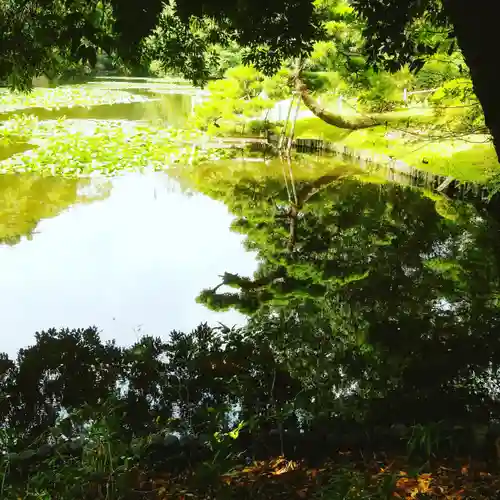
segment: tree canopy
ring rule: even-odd
[[[243,60],[268,73],[276,72],[286,59],[310,55],[315,43],[333,36],[328,30],[332,9],[339,1],[286,0],[229,2],[219,0],[170,2],[167,6],[156,0],[138,3],[115,0],[95,0],[83,3],[70,0],[47,2],[43,0],[6,1],[0,4],[0,44],[2,51],[0,62],[0,79],[6,79],[12,87],[27,88],[34,76],[82,61],[94,64],[100,50],[122,59],[126,64],[137,66],[145,59],[156,57],[164,67],[179,71],[197,83],[206,81],[208,68],[215,57],[214,46],[239,45],[243,50]],[[474,90],[480,101],[498,153],[500,136],[500,99],[491,84],[496,78],[493,65],[498,47],[495,36],[496,30],[494,5],[488,0],[482,0],[471,9],[467,1],[411,0],[403,4],[395,0],[352,0],[353,14],[363,28],[364,50],[373,65],[394,70],[406,64],[415,72],[423,67],[428,56],[436,52],[443,43],[452,43],[456,39],[471,73]],[[356,57],[348,56],[349,64],[355,64]]]

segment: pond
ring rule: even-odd
[[[227,265],[235,266],[244,273],[252,273],[255,267],[254,256],[243,249],[240,236],[228,230],[233,217],[224,204],[201,194],[183,192],[177,182],[163,173],[139,173],[129,172],[109,178],[98,177],[84,178],[41,176],[34,174],[5,174],[0,177],[0,266],[3,277],[0,288],[3,316],[2,350],[12,355],[33,341],[34,332],[53,327],[76,328],[97,325],[103,332],[103,338],[115,339],[124,344],[133,343],[143,334],[164,336],[173,329],[188,330],[203,321],[215,324],[219,321],[232,325],[242,322],[242,316],[236,312],[214,313],[194,301],[201,288],[224,272]],[[52,110],[37,107],[26,110],[43,120],[65,117],[88,119],[162,120],[169,124],[181,125],[191,111],[190,95],[186,92],[172,95],[156,84],[157,95],[152,101],[108,104]],[[0,160],[34,146],[14,142],[5,146]],[[113,87],[107,82],[98,86]]]
[[[333,307],[318,299],[329,296],[342,312],[358,318],[347,326],[341,321],[337,327],[352,330],[362,339],[369,335],[384,343],[384,333],[373,325],[396,328],[403,343],[406,333],[404,325],[445,320],[443,315],[453,316],[452,321],[473,321],[471,314],[497,316],[490,306],[499,286],[496,257],[495,222],[480,208],[430,191],[403,186],[404,177],[390,183],[380,171],[362,170],[357,164],[338,158],[297,155],[291,163],[257,155],[251,158],[237,158],[180,165],[161,172],[117,169],[115,176],[41,176],[34,173],[3,174],[0,178],[0,298],[3,308],[3,350],[11,354],[32,341],[34,332],[50,328],[99,326],[104,337],[128,345],[144,334],[164,336],[174,329],[188,331],[204,321],[213,324],[242,324],[245,315],[261,307],[281,306],[298,311],[303,307]],[[4,144],[3,157],[17,158],[28,148],[47,153],[32,160],[58,164],[101,160],[146,166],[157,145],[143,142],[157,138],[154,134],[140,136],[130,157],[128,136],[111,136],[117,122],[122,135],[124,124],[153,123],[180,128],[188,121],[197,91],[157,81],[108,80],[4,103],[4,114],[10,118],[23,115],[21,126],[13,129],[11,141]],[[106,141],[95,144],[76,136],[68,152],[61,146],[74,123],[111,124],[113,129],[104,129]],[[38,142],[26,135],[26,124],[33,124],[32,117],[37,117],[33,135],[55,120],[60,124],[52,139],[46,129]],[[478,289],[484,290],[486,309],[475,309]]]
[[[9,107],[0,105],[0,121],[19,114],[36,117],[42,120],[52,120],[62,117],[69,119],[81,119],[151,121],[159,120],[177,127],[183,126],[192,109],[192,98],[200,93],[189,87],[172,86],[168,84],[154,84],[130,82],[105,81],[92,82],[84,86],[73,86],[82,92],[67,92],[68,100],[57,99],[52,102],[46,98],[45,102],[41,99],[37,102],[27,103],[23,103]],[[97,95],[103,98],[102,102],[95,106],[89,98]],[[118,99],[118,91],[124,89],[130,94]],[[76,99],[80,96],[81,102]],[[53,94],[57,94],[56,88]]]

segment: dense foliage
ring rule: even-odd
[[[211,175],[206,172],[200,187],[211,196],[225,201],[237,217],[232,228],[245,235],[247,249],[257,252],[260,265],[254,277],[245,277],[226,273],[217,287],[203,291],[198,300],[215,309],[236,308],[272,323],[277,310],[287,318],[281,330],[287,353],[308,352],[312,363],[324,359],[328,365],[329,387],[349,388],[370,406],[374,404],[373,416],[380,419],[390,418],[436,420],[448,418],[467,419],[469,413],[487,420],[497,414],[496,403],[487,383],[498,370],[497,337],[499,314],[496,298],[499,285],[495,221],[475,216],[469,207],[460,204],[447,208],[444,219],[430,200],[406,188],[337,180],[344,171],[320,177],[317,181],[294,184],[293,192],[279,181],[256,182],[248,177],[226,185],[215,173],[216,184],[210,182]],[[232,292],[219,289],[223,285],[235,288]]]
[[[161,58],[173,69],[181,69],[193,79],[203,78],[205,67],[205,54],[211,46],[235,42],[248,49],[244,59],[268,70],[276,69],[282,60],[310,50],[312,41],[322,35],[313,4],[309,1],[292,2],[277,0],[259,5],[253,2],[236,6],[230,3],[221,5],[217,2],[184,2],[172,3],[164,9],[164,3],[152,0],[145,4],[132,4],[115,1],[96,1],[77,6],[74,2],[64,1],[48,4],[35,0],[27,0],[22,2],[2,2],[0,13],[3,53],[0,77],[8,77],[13,86],[25,86],[33,76],[71,62],[85,60],[95,64],[99,49],[117,55],[132,65],[138,65],[148,53],[142,43],[156,28]]]
[[[498,378],[500,366],[500,276],[499,219],[492,207],[475,206],[369,178],[351,165],[300,165],[266,162],[254,168],[242,165],[233,171],[218,159],[226,154],[204,147],[206,130],[212,134],[228,123],[254,135],[271,125],[264,123],[276,103],[298,94],[315,115],[325,118],[332,103],[345,109],[329,114],[336,131],[368,129],[363,145],[389,144],[391,131],[412,136],[411,147],[418,149],[431,131],[439,141],[455,135],[488,141],[488,127],[498,142],[500,135],[500,98],[493,92],[495,47],[493,7],[483,0],[471,11],[464,0],[326,0],[158,1],[0,0],[0,79],[14,89],[26,90],[41,73],[51,78],[84,65],[94,67],[100,58],[137,72],[149,67],[158,73],[181,75],[210,91],[198,104],[185,130],[154,122],[90,119],[86,108],[149,103],[159,98],[148,87],[131,92],[116,88],[68,86],[23,93],[0,92],[0,173],[0,243],[14,245],[35,234],[38,223],[74,205],[108,196],[110,185],[103,183],[98,194],[85,196],[80,189],[91,184],[83,176],[141,169],[176,170],[182,186],[223,202],[235,217],[231,229],[243,235],[245,248],[257,255],[258,269],[252,277],[226,271],[219,282],[201,292],[197,301],[218,312],[234,308],[248,317],[241,328],[198,326],[191,333],[171,332],[165,339],[145,337],[128,347],[102,341],[97,328],[43,331],[13,359],[0,354],[0,496],[10,499],[144,498],[145,484],[160,498],[235,498],[241,491],[255,499],[255,491],[242,490],[230,468],[257,460],[278,456],[317,465],[333,455],[338,464],[349,453],[350,469],[338,471],[324,492],[332,498],[384,498],[406,494],[404,473],[390,474],[377,461],[381,450],[427,460],[458,455],[494,461],[500,457]],[[432,490],[420,481],[409,498]],[[294,491],[298,498],[314,498],[303,488]],[[175,477],[175,492],[161,474]],[[375,464],[366,465],[365,455],[373,456]],[[69,117],[54,117],[62,107]]]
[[[101,342],[97,329],[48,331],[37,333],[35,345],[21,349],[15,361],[2,354],[0,361],[1,387],[0,413],[2,417],[0,452],[3,497],[10,499],[26,496],[68,499],[77,496],[100,498],[139,498],[147,491],[155,491],[159,498],[181,498],[187,493],[197,499],[212,494],[219,498],[254,498],[251,485],[258,482],[262,499],[284,488],[291,499],[305,488],[316,495],[343,494],[345,498],[384,498],[392,492],[431,491],[430,481],[422,491],[399,469],[380,469],[381,462],[365,462],[363,456],[382,451],[415,455],[418,460],[449,453],[471,453],[476,459],[495,458],[492,439],[498,436],[496,429],[469,424],[453,430],[449,422],[412,426],[425,409],[432,412],[428,401],[419,401],[423,408],[410,424],[397,423],[395,414],[381,422],[352,417],[350,400],[359,398],[347,392],[332,393],[343,374],[333,375],[331,367],[339,353],[331,352],[331,335],[318,329],[320,318],[308,323],[314,330],[315,342],[304,337],[306,323],[299,324],[281,317],[260,318],[244,329],[210,328],[203,324],[190,333],[172,332],[168,340],[144,337],[128,348],[119,347],[113,342]],[[280,487],[274,483],[271,475],[296,470],[320,465],[329,457],[337,461],[326,484],[285,476]],[[287,456],[266,466],[257,461],[279,455]]]
[[[257,117],[274,105],[270,99],[264,99],[262,95],[265,89],[265,79],[264,75],[251,66],[237,66],[227,70],[224,79],[217,80],[207,85],[211,97],[196,107],[196,114],[193,121],[194,126],[202,130],[207,130],[213,133],[214,129],[221,128],[220,122],[226,120],[237,126],[241,127],[241,132],[245,133],[245,126],[250,119]]]
[[[302,0],[290,3],[278,0],[261,8],[254,2],[238,4],[238,8],[218,2],[172,2],[167,5],[154,1],[136,7],[113,1],[91,3],[79,9],[70,2],[58,2],[49,9],[44,5],[44,15],[31,15],[41,6],[33,0],[20,3],[3,2],[3,43],[8,49],[2,59],[3,65],[0,75],[8,79],[13,87],[28,87],[32,76],[44,73],[53,76],[69,65],[82,62],[93,64],[105,54],[135,70],[154,63],[156,72],[182,74],[196,83],[203,83],[212,77],[220,77],[230,66],[241,62],[253,64],[257,69],[269,74],[300,60],[305,69],[334,73],[348,95],[358,94],[362,112],[381,112],[397,109],[403,105],[402,88],[429,88],[429,84],[440,85],[451,78],[468,78],[467,68],[457,47],[465,44],[465,61],[470,66],[475,92],[483,106],[487,106],[486,124],[495,137],[496,101],[484,82],[493,80],[481,56],[476,58],[481,37],[475,36],[483,19],[489,20],[488,9],[475,9],[474,26],[467,28],[467,12],[452,2],[408,2],[402,10],[391,0],[362,0],[350,2],[343,0]],[[477,100],[474,104],[476,116],[482,114]],[[327,122],[342,125],[342,120],[334,119]]]
[[[463,53],[465,62],[470,70],[475,92],[483,108],[487,125],[493,136],[497,155],[500,150],[500,99],[490,84],[494,79],[494,70],[488,61],[494,58],[498,50],[498,42],[496,38],[496,24],[493,4],[487,0],[476,3],[473,10],[466,0],[445,0],[441,2],[434,0],[414,0],[403,3],[393,0],[354,0],[352,4],[367,22],[365,32],[372,62],[393,68],[397,68],[409,62],[411,68],[420,69],[425,63],[425,58],[420,54],[432,54],[440,48],[441,41],[428,36],[436,31],[429,26],[437,26],[440,33],[447,33],[450,39],[456,38]],[[414,32],[422,35],[414,38]]]

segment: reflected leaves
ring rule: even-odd
[[[14,245],[18,243],[24,238],[32,239],[41,220],[57,216],[62,212],[72,206],[79,203],[91,203],[109,196],[111,187],[109,182],[99,182],[95,179],[82,179],[58,177],[43,177],[31,174],[5,174],[0,176],[0,243]],[[91,194],[84,194],[83,189],[89,188],[93,184]]]
[[[296,203],[288,197],[284,183],[277,189],[276,182],[246,178],[235,184],[219,182],[217,186],[206,184],[204,191],[214,197],[221,197],[237,217],[233,227],[246,236],[245,246],[257,252],[260,267],[252,278],[239,277],[226,273],[222,278],[222,285],[230,284],[234,289],[224,293],[219,286],[202,291],[198,300],[215,310],[233,307],[252,316],[251,322],[281,350],[300,370],[309,365],[313,378],[319,375],[315,366],[318,359],[327,359],[330,367],[340,367],[343,376],[330,368],[330,387],[354,387],[358,396],[380,399],[379,416],[390,409],[404,421],[411,406],[417,418],[441,418],[453,408],[458,418],[480,407],[486,413],[494,407],[489,389],[500,364],[500,313],[497,300],[500,290],[498,224],[487,215],[464,203],[447,201],[447,213],[453,211],[453,217],[443,217],[443,202],[422,192],[393,184],[380,185],[353,178],[344,178],[324,183],[296,182],[296,190],[306,202]],[[278,327],[274,319],[277,314],[286,319]],[[306,195],[314,184],[314,196]]]

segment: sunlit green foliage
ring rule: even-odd
[[[272,107],[273,103],[262,95],[264,90],[264,75],[251,66],[238,66],[227,71],[224,79],[215,81],[208,85],[209,95],[208,99],[196,107],[194,122],[196,127],[213,132],[225,121],[238,124],[244,133],[245,125],[253,118],[259,118],[263,111]],[[275,90],[278,93],[282,92],[279,87]]]
[[[384,73],[376,73],[372,71],[368,71],[366,75],[367,84],[367,88],[359,93],[359,100],[367,110],[377,112],[391,111],[398,107],[402,107],[404,103],[403,98],[403,90],[406,88],[411,88],[414,77],[406,68],[394,74]]]
[[[228,44],[228,46],[214,45],[207,55],[209,78],[222,78],[229,69],[239,66],[243,64],[243,51],[241,47],[234,42]]]
[[[156,61],[163,73],[176,72],[183,75],[197,84],[206,82],[209,76],[208,61],[208,54],[215,49],[214,45],[222,35],[221,42],[224,36],[220,28],[214,20],[209,18],[193,19],[185,23],[180,19],[173,3],[165,6],[159,18],[158,25],[149,37],[145,40],[144,45],[146,54],[149,59]],[[182,50],[182,48],[189,46],[189,50]]]
[[[126,170],[132,170],[144,168],[165,169],[177,162],[192,162],[220,157],[216,151],[205,151],[194,146],[193,142],[200,138],[199,134],[170,127],[165,127],[129,122],[88,120],[84,122],[61,120],[54,122],[39,122],[35,119],[21,119],[4,122],[3,127],[8,133],[26,133],[30,140],[40,146],[36,149],[13,156],[0,163],[0,171],[4,173],[15,172],[29,172],[42,174],[63,175],[90,174],[96,172],[111,174]]]
[[[496,78],[489,61],[495,57],[482,57],[494,44],[486,41],[481,35],[484,26],[489,26],[488,32],[496,32],[489,5],[476,9],[473,26],[469,21],[467,10],[453,2],[409,0],[401,9],[395,0],[321,0],[272,1],[245,1],[235,4],[211,0],[163,3],[158,0],[149,0],[146,5],[125,4],[116,0],[96,0],[77,7],[71,2],[61,0],[50,7],[39,0],[27,0],[20,5],[13,1],[2,2],[0,31],[5,54],[0,69],[0,76],[8,80],[11,86],[25,88],[29,86],[32,78],[41,74],[54,74],[69,64],[95,64],[98,56],[107,55],[137,69],[159,60],[164,74],[174,70],[199,83],[205,83],[218,65],[220,51],[238,47],[243,62],[252,64],[267,74],[272,74],[293,58],[300,60],[307,66],[310,54],[310,69],[338,72],[354,87],[366,88],[375,86],[364,74],[368,63],[392,72],[407,66],[411,72],[423,69],[430,55],[456,53],[456,36],[471,70],[479,100],[486,108],[487,124],[495,137],[500,135],[496,130],[497,100],[490,90],[490,82]],[[387,87],[382,81],[377,90],[377,100],[386,99]],[[383,106],[393,105],[391,95]]]
[[[346,0],[320,0],[315,2],[317,10],[322,13],[324,26],[328,39],[319,41],[315,44],[309,58],[305,62],[306,69],[317,71],[339,71],[344,78],[349,78],[352,72],[355,72],[364,66],[363,48],[364,44],[361,32],[363,24],[355,12]]]
[[[479,102],[474,92],[471,79],[466,78],[457,78],[447,82],[434,93],[430,99],[430,101],[435,110],[437,118],[449,128],[464,132],[472,132],[486,133],[487,131],[484,121],[484,116]]]
[[[349,3],[339,0],[315,3],[317,7],[323,14],[325,27],[328,34],[328,39],[317,42],[311,55],[304,62],[303,78],[307,82],[309,90],[344,97],[356,97],[358,101],[357,111],[361,113],[385,112],[408,106],[418,108],[418,102],[424,102],[435,89],[452,79],[468,78],[468,70],[447,25],[434,26],[432,14],[423,15],[412,20],[403,36],[409,39],[408,43],[415,47],[419,47],[420,55],[409,64],[395,67],[389,72],[383,69],[383,63],[375,70],[367,63],[370,58],[369,49],[366,38],[361,35],[367,28],[366,21]],[[473,109],[468,109],[470,98],[463,95],[454,104],[448,99],[439,104],[434,100],[433,104],[437,112],[436,128],[446,129],[447,134],[454,132],[463,133],[465,129],[479,131],[479,126],[473,127],[471,121],[478,125],[481,120],[482,112],[477,100]],[[410,95],[413,90],[424,90],[422,94]],[[403,94],[405,88],[410,93],[404,101]],[[386,55],[388,68],[392,56]],[[452,108],[449,114],[444,108]]]
[[[41,88],[36,88],[31,93],[0,92],[0,113],[5,113],[11,111],[33,107],[40,107],[48,109],[56,109],[66,107],[85,107],[103,104],[111,104],[141,102],[147,101],[148,97],[130,93],[125,90],[113,89],[114,90],[100,88],[97,86],[89,86],[74,85],[70,86],[62,86],[51,89]]]
[[[267,78],[264,81],[263,89],[267,97],[272,100],[280,100],[288,98],[291,94],[291,88],[293,83],[291,80],[292,75],[290,70],[286,68],[282,68],[281,70],[276,73],[273,77]]]
[[[353,150],[361,152],[377,162],[386,163],[391,156],[421,170],[452,177],[464,181],[484,182],[498,171],[500,167],[494,148],[488,135],[463,135],[453,131],[442,134],[432,126],[436,119],[429,108],[427,115],[408,115],[404,119],[405,113],[401,111],[401,119],[392,123],[390,127],[380,126],[369,129],[353,131],[340,129],[330,126],[315,117],[298,120],[296,127],[296,136],[303,138],[318,138],[344,145]]]
[[[367,64],[366,44],[362,34],[364,23],[346,0],[329,0],[316,2],[317,8],[324,13],[326,30],[328,34],[328,40],[317,42],[311,55],[304,63],[305,69],[310,72],[303,74],[311,84],[311,90],[320,90],[332,92],[339,95],[359,97],[359,102],[363,104],[363,111],[376,112],[390,111],[403,103],[403,88],[412,86],[412,77],[407,68],[395,73],[390,73],[383,71],[373,71]],[[322,82],[315,77],[311,70],[320,76],[323,71],[328,78]]]
[[[449,55],[446,53],[440,53],[433,56],[428,59],[423,67],[417,74],[415,78],[418,88],[423,89],[433,89],[442,85],[446,82],[460,77],[468,72],[461,53],[457,51]]]
[[[494,4],[487,2],[477,6],[472,10],[463,2],[427,0],[409,0],[403,3],[396,0],[352,0],[352,4],[366,22],[364,33],[369,52],[369,60],[373,64],[394,70],[409,64],[410,69],[418,70],[424,67],[428,56],[444,52],[448,55],[452,55],[458,45],[469,68],[475,92],[483,108],[486,123],[493,136],[496,153],[500,155],[500,123],[499,119],[500,99],[491,84],[496,78],[495,67],[490,61],[496,58],[497,45],[495,39],[497,28]]]

